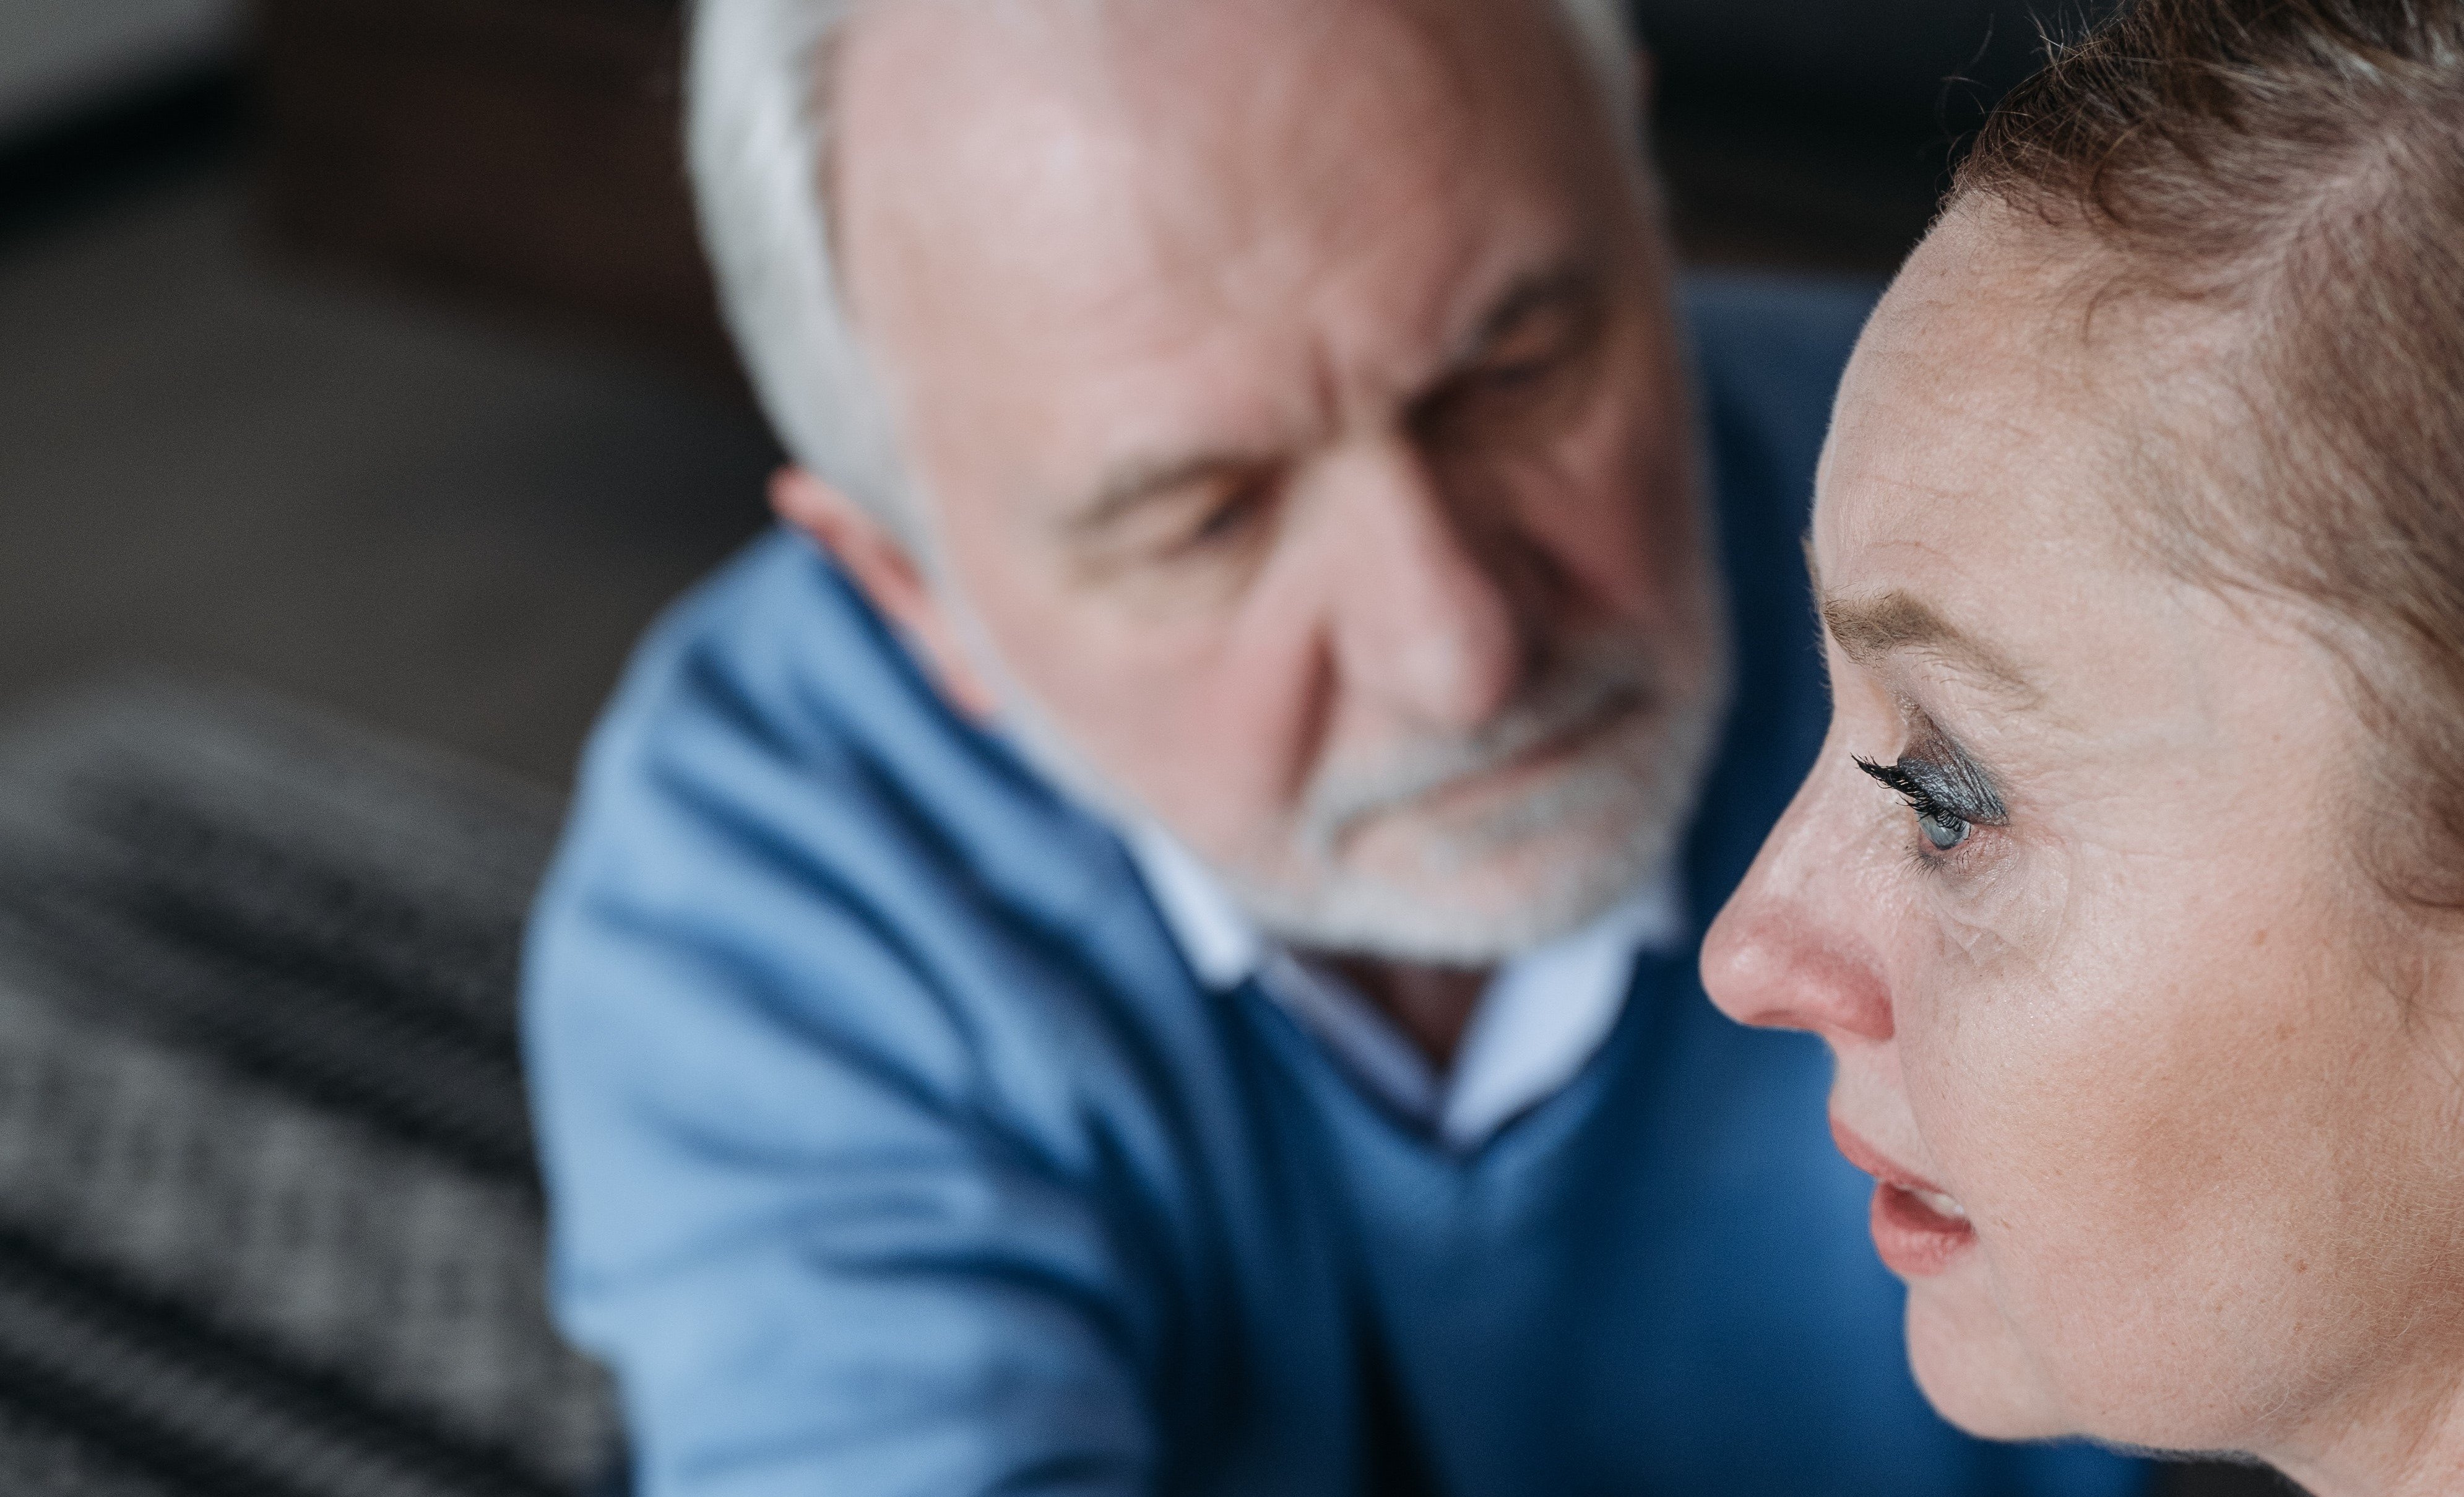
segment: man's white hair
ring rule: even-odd
[[[892,411],[852,325],[836,271],[825,174],[829,140],[828,51],[862,9],[893,0],[696,0],[686,77],[688,155],[703,234],[728,322],[773,429],[795,460],[851,498],[921,557],[926,538],[899,452]],[[1594,76],[1622,147],[1637,150],[1639,90],[1621,0],[1552,0]]]

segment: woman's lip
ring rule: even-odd
[[[1834,1115],[1829,1120],[1836,1146],[1854,1166],[1880,1181],[1915,1191],[1922,1191],[1947,1197],[1947,1193],[1928,1180],[1896,1164]]]
[[[1974,1229],[1958,1202],[1930,1182],[1895,1164],[1834,1117],[1831,1121],[1836,1143],[1850,1162],[1878,1180],[1868,1221],[1879,1252],[1887,1266],[1903,1277],[1919,1277],[1941,1272],[1975,1243]]]

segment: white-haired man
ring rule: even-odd
[[[784,523],[659,627],[603,727],[534,936],[526,999],[564,1318],[621,1376],[640,1487],[657,1497],[1023,1493],[2100,1493],[2131,1490],[2141,1473],[2097,1452],[1987,1450],[1935,1421],[1897,1365],[1899,1296],[1853,1233],[1863,1191],[1825,1140],[1819,1054],[1722,1025],[1695,988],[1694,946],[1821,736],[1822,695],[1794,545],[1832,381],[1864,308],[1852,294],[1698,288],[1688,341],[1637,135],[1635,73],[1612,0],[703,0],[691,69],[692,164],[736,334],[795,466],[772,494]]]

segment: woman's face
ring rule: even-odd
[[[1927,242],[1874,318],[1843,384],[1811,533],[1837,708],[1824,754],[1711,935],[1703,961],[1710,993],[1737,1020],[1819,1031],[1837,1059],[1832,1116],[1844,1150],[1880,1178],[1873,1228],[1885,1259],[1908,1282],[1910,1354],[1926,1392],[1956,1423],[1998,1437],[2072,1433],[2171,1448],[2279,1449],[2456,1354],[2464,1207],[2463,1062],[2440,958],[2358,870],[2388,829],[2359,791],[2376,760],[2334,663],[2287,605],[2185,583],[2135,551],[2119,513],[2167,478],[2115,440],[2156,410],[2186,431],[2221,410],[2202,371],[2233,355],[2223,328],[2107,305],[2091,344],[2054,268],[2016,253],[2028,232],[1964,210]]]

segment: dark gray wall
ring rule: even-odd
[[[1837,115],[1856,127],[1902,132],[1932,126],[1943,110],[1969,114],[2031,69],[2042,55],[2040,26],[2064,33],[2110,6],[2098,0],[1634,0],[1637,23],[1661,60],[1675,108],[1777,107],[1795,113]]]
[[[236,0],[0,0],[0,137],[107,101],[114,94],[231,54],[239,26]]]
[[[1881,273],[1890,270],[1927,223],[1958,144],[1973,134],[1994,99],[2043,60],[2045,32],[2067,37],[2112,8],[2115,0],[1632,0],[1635,19],[1657,62],[1656,123],[1682,241],[1694,259]]]

